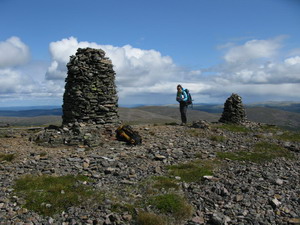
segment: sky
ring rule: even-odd
[[[267,101],[299,101],[300,87],[300,0],[150,0],[42,0],[0,0],[0,107],[19,106],[62,105],[65,81],[67,74],[66,64],[78,48],[92,47],[102,49],[112,61],[116,75],[116,82],[120,106],[176,104],[176,85],[180,84],[191,92],[195,103],[223,104],[232,93],[236,93],[242,97],[244,104]]]

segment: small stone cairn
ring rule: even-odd
[[[221,117],[218,122],[226,123],[243,124],[245,121],[246,123],[246,116],[245,109],[242,103],[242,98],[238,95],[234,93],[226,100],[226,101],[224,104],[224,109]]]
[[[72,145],[81,145],[96,146],[103,142],[103,135],[113,135],[116,128],[120,123],[117,109],[118,107],[118,99],[115,82],[115,74],[111,60],[105,56],[105,52],[101,49],[83,48],[79,48],[75,56],[71,56],[67,65],[68,71],[68,75],[66,79],[65,92],[63,98],[63,121],[61,127],[54,126],[50,126],[36,135],[33,140],[42,145],[51,146],[55,146],[63,144]]]

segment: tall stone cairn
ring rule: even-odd
[[[226,101],[224,104],[224,107],[222,115],[220,119],[219,118],[219,122],[226,123],[242,124],[242,123],[246,121],[246,116],[245,109],[242,103],[242,98],[238,95],[233,93]]]
[[[79,48],[75,56],[70,56],[70,60],[67,65],[68,71],[68,75],[66,79],[65,92],[63,98],[63,117],[62,115],[63,125],[71,126],[75,123],[94,124],[115,124],[119,123],[119,118],[117,110],[118,104],[118,100],[115,82],[115,74],[111,60],[105,56],[105,52],[101,49],[83,48]]]

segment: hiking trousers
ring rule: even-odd
[[[180,104],[180,108],[179,106],[180,110],[181,118],[182,123],[186,123],[187,121],[187,115],[186,117],[187,109],[187,105],[185,101],[181,101]]]

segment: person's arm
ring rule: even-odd
[[[188,99],[188,97],[185,90],[183,92],[184,99],[183,97],[182,101],[187,101]]]
[[[181,100],[182,102],[181,93],[179,92],[177,92],[176,99],[176,101],[180,102]]]

